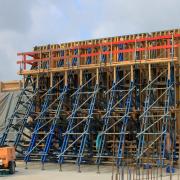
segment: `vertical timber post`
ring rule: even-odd
[[[116,67],[114,67],[113,79],[115,83],[116,81]]]
[[[99,69],[97,67],[96,72],[96,84],[99,84]]]
[[[23,90],[25,87],[25,74],[23,77]]]
[[[51,71],[50,76],[50,87],[54,86],[53,85],[53,73]]]
[[[39,75],[37,73],[36,78],[36,87],[38,90],[39,86]]]
[[[80,69],[80,88],[82,84],[82,69]]]
[[[66,87],[68,83],[67,82],[67,71],[65,71],[65,85]]]
[[[133,66],[132,64],[131,66],[131,81],[135,80],[134,79]]]
[[[152,81],[151,68],[151,64],[148,64],[148,69],[149,77],[149,81]]]
[[[170,62],[168,62],[168,80],[170,80]]]

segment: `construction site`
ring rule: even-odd
[[[35,46],[32,50],[18,53],[17,65],[19,69],[18,73],[21,77],[22,81],[1,82],[0,87],[0,146],[11,146],[15,148],[17,165],[19,161],[25,172],[31,171],[32,164],[38,165],[37,170],[46,172],[50,166],[55,164],[59,179],[69,166],[76,172],[88,171],[86,167],[93,167],[93,174],[100,173],[97,179],[101,179],[102,171],[109,167],[111,180],[169,179],[180,179],[179,169],[180,165],[179,155],[180,145],[180,28],[171,30],[148,33],[134,34],[114,37],[39,46]]]

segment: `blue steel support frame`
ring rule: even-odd
[[[119,138],[119,142],[117,154],[117,166],[119,169],[119,165],[120,166],[122,162],[122,158],[124,153],[123,151],[123,147],[125,139],[125,135],[127,126],[129,119],[129,114],[131,110],[132,106],[131,108],[132,104],[132,95],[133,91],[132,90],[134,86],[134,81],[131,81],[130,84],[128,96],[126,102],[126,108],[124,117],[122,122],[123,122],[120,132]]]
[[[109,122],[109,117],[111,114],[113,110],[114,98],[116,87],[116,83],[114,82],[112,86],[112,91],[110,92],[110,96],[107,107],[106,113],[103,117],[103,127],[102,131],[104,132],[108,128]],[[101,157],[104,149],[105,141],[105,134],[102,134],[100,137],[99,143],[100,142],[97,156],[96,163],[99,166],[101,162]]]
[[[88,135],[89,131],[89,127],[92,119],[93,118],[92,114],[93,115],[94,108],[96,99],[96,96],[99,88],[99,84],[96,84],[94,88],[93,97],[92,97],[88,110],[89,108],[88,113],[88,117],[85,123],[84,129],[82,135],[83,133],[80,146],[76,162],[77,162],[77,165],[80,166],[80,164],[81,164],[84,151],[87,140]]]
[[[71,132],[70,130],[72,129],[74,122],[74,117],[76,116],[76,112],[79,104],[80,94],[79,92],[81,92],[82,87],[79,87],[79,88],[74,95],[75,96],[75,100],[73,104],[73,109],[71,114],[67,120],[68,120],[68,125],[66,131],[67,132]],[[58,163],[61,165],[63,163],[64,159],[64,155],[66,151],[66,149],[68,145],[70,134],[68,133],[66,133],[64,137],[62,147],[60,149],[60,154],[58,159]]]
[[[34,98],[36,97],[34,96],[30,102],[29,102],[26,113],[25,114],[25,115],[22,120],[22,124],[20,128],[18,130],[18,134],[17,132],[16,138],[14,142],[14,147],[16,148],[18,145],[20,141],[21,137],[23,133],[24,128],[26,124],[27,120],[29,116],[33,110],[34,104]],[[36,95],[38,93],[38,89],[37,88],[34,92],[34,95]]]
[[[24,89],[20,92],[18,100],[14,109],[14,111],[10,118],[8,118],[7,122],[9,123],[6,126],[2,136],[0,140],[0,146],[1,146],[5,145],[7,137],[11,128],[13,127],[13,122],[16,117],[19,118],[22,116],[23,116],[21,120],[23,122],[23,126],[21,127],[24,127],[24,125],[31,111],[32,101],[33,103],[33,98],[29,98],[27,95],[27,92],[31,92],[28,89],[31,83],[32,89],[32,95],[33,97],[36,93],[36,90],[33,85],[31,78],[31,76],[29,76],[26,78],[25,85]],[[15,146],[16,148],[19,141],[22,134],[22,130],[18,132],[18,137],[15,141]],[[27,109],[26,110],[25,114],[23,114],[17,111],[21,110],[20,106],[22,106]],[[23,97],[23,96],[27,97],[28,100],[24,102]]]
[[[175,105],[175,99],[174,95],[175,97],[174,88],[174,65],[171,61],[170,74],[170,79],[167,79],[167,83],[166,85],[167,89],[165,101],[164,111],[164,115],[162,128],[162,132],[161,143],[162,141],[161,150],[161,155],[162,159],[161,164],[164,165],[164,161],[166,154],[166,137],[168,129],[168,122],[171,121],[171,117],[170,117],[169,113],[170,107]],[[170,134],[173,132],[169,132]],[[174,138],[176,139],[175,136]],[[173,122],[169,122],[171,123]],[[174,153],[173,154],[174,156]]]
[[[45,97],[44,103],[43,104],[42,109],[40,114],[36,120],[37,120],[34,130],[32,134],[32,137],[28,148],[26,153],[25,154],[24,160],[26,163],[27,165],[27,163],[30,159],[30,155],[33,150],[34,147],[36,142],[37,135],[39,131],[39,129],[41,125],[42,119],[45,117],[48,106],[50,102],[50,96],[51,98],[50,93],[52,92],[51,89],[52,91],[51,87],[47,92],[46,96]]]
[[[147,125],[148,117],[149,113],[148,109],[149,111],[149,107],[152,103],[152,88],[151,81],[149,81],[148,85],[149,85],[146,93],[147,93],[145,100],[144,106],[144,110],[142,122],[141,131],[142,132],[146,129]],[[145,137],[144,133],[142,133],[138,138],[139,143],[138,141],[137,157],[137,161],[139,165],[141,163],[140,160],[141,155],[142,157],[144,147],[145,139],[144,141]]]
[[[54,130],[57,122],[60,116],[62,109],[64,98],[66,93],[68,89],[68,87],[66,86],[64,86],[63,90],[59,97],[57,98],[59,99],[58,106],[56,110],[55,116],[53,118],[51,126],[46,139],[45,146],[43,150],[42,157],[41,155],[41,160],[42,164],[44,164],[47,158],[48,152],[50,148],[52,139],[54,134]]]

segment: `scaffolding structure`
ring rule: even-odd
[[[13,142],[16,148],[17,152],[24,156],[26,167],[29,161],[41,161],[43,170],[46,162],[58,162],[61,168],[63,163],[68,162],[75,162],[80,172],[80,164],[96,164],[99,172],[100,165],[105,163],[114,164],[117,168],[118,173],[124,166],[135,166],[140,168],[161,167],[166,167],[171,168],[178,164],[179,154],[179,136],[178,132],[180,117],[180,91],[179,87],[180,79],[180,29],[156,32],[99,39],[42,46],[36,46],[32,52],[17,53],[22,59],[17,62],[20,66],[19,74],[23,76],[24,82],[24,87],[22,90],[14,112],[8,122],[0,140],[1,145],[9,144],[8,137],[11,127],[17,131],[17,136]],[[22,113],[18,111],[21,105],[21,109]],[[28,128],[28,133],[24,130]],[[31,65],[31,69],[27,68]]]

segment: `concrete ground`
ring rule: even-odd
[[[101,172],[100,174],[96,173],[97,171],[96,167],[95,166],[85,165],[87,166],[82,166],[81,171],[83,172],[79,173],[77,170],[76,166],[72,164],[67,164],[63,165],[61,173],[59,170],[59,166],[56,164],[46,164],[45,166],[45,170],[41,170],[41,164],[37,163],[29,163],[28,165],[28,169],[25,169],[25,166],[23,162],[17,162],[16,173],[13,175],[11,175],[0,177],[0,179],[5,180],[37,180],[60,180],[58,179],[65,180],[111,180],[111,174],[112,167],[108,166],[104,167],[101,168]]]
[[[46,164],[45,166],[45,170],[41,170],[41,164],[37,163],[29,163],[28,165],[28,169],[25,169],[25,166],[23,162],[17,162],[17,166],[15,175],[10,175],[2,177],[0,177],[0,179],[5,180],[56,180],[105,180],[116,180],[115,174],[112,179],[112,167],[110,166],[101,166],[100,168],[100,172],[98,175],[96,166],[92,165],[85,165],[81,167],[81,173],[78,172],[76,166],[72,164],[67,164],[63,165],[62,170],[62,172],[59,171],[59,166],[56,164]],[[164,173],[162,180],[169,180],[170,178],[169,174]],[[177,174],[172,176],[172,180],[180,180],[180,178]],[[127,174],[130,174],[126,172],[124,178],[125,176],[124,180],[129,180],[130,176],[127,177]],[[131,175],[131,180],[132,180],[137,179],[134,177],[134,179],[133,178],[133,172]],[[147,177],[144,176],[144,179],[148,179]],[[151,179],[151,175],[148,178]],[[143,177],[139,178],[143,180]],[[154,178],[157,179],[162,179],[160,178]]]

